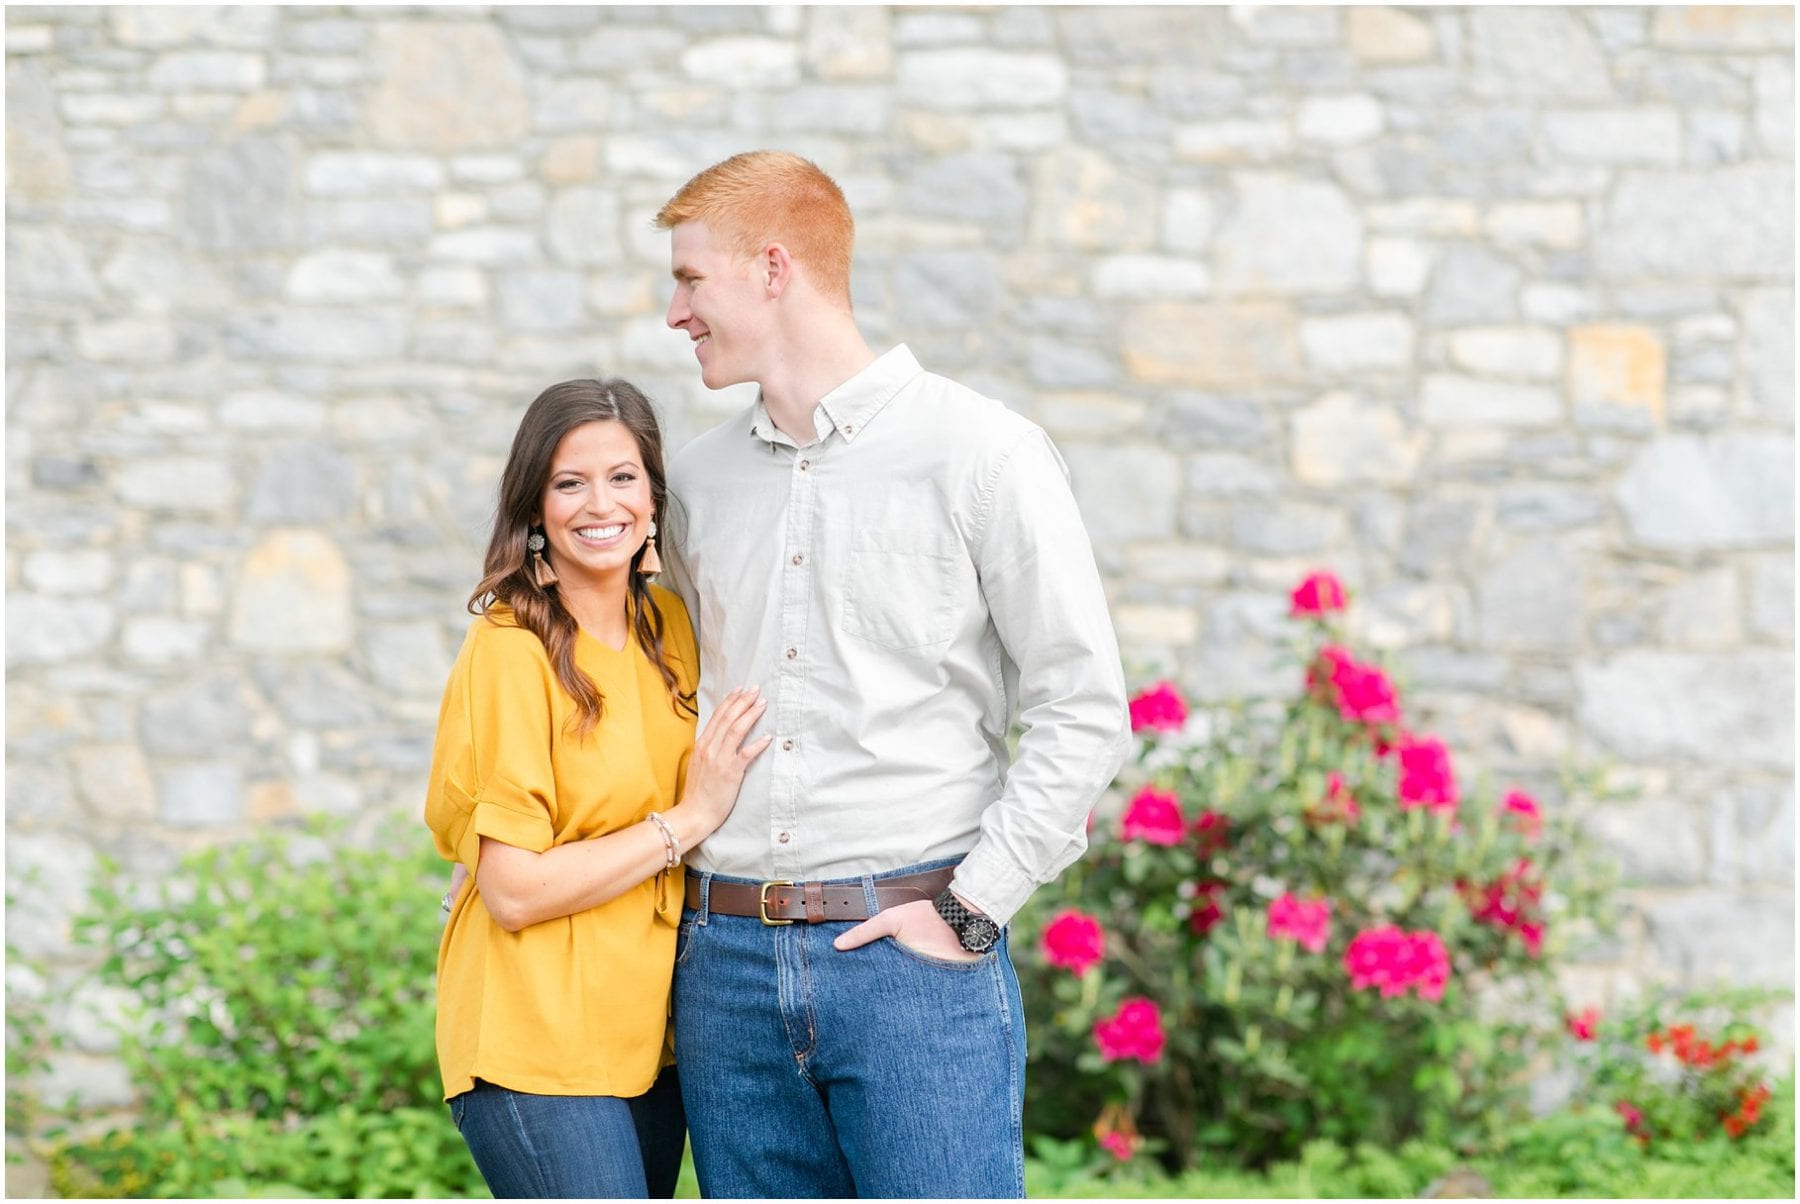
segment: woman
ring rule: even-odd
[[[439,954],[437,1046],[446,1099],[481,1172],[496,1197],[645,1197],[647,1165],[660,1195],[671,1195],[684,1137],[679,1101],[666,1035],[674,947],[683,891],[680,855],[721,824],[734,804],[746,768],[769,740],[745,741],[764,708],[754,689],[734,691],[695,741],[697,652],[681,600],[647,580],[657,568],[655,517],[666,504],[660,434],[649,401],[628,383],[577,380],[555,385],[538,397],[522,419],[505,468],[483,579],[468,603],[475,615],[442,702],[425,814],[440,853],[473,871],[474,889],[457,891]]]

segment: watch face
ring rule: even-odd
[[[972,952],[985,953],[997,943],[1001,935],[1000,928],[989,918],[982,916],[971,916],[966,922],[959,935],[964,948]]]

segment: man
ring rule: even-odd
[[[856,329],[849,297],[853,220],[839,188],[811,162],[781,152],[739,154],[695,176],[656,216],[672,233],[671,326],[688,334],[708,388],[755,381],[761,396],[747,411],[693,441],[671,465],[668,560],[700,638],[702,723],[731,683],[760,685],[770,709],[758,728],[775,742],[750,769],[733,816],[692,855],[675,985],[676,1046],[700,1186],[706,1196],[1022,1196],[1023,1015],[1002,929],[1032,891],[1082,854],[1088,815],[1129,744],[1122,674],[1102,588],[1061,459],[1042,430],[993,401],[922,369],[903,345],[877,357]],[[1015,707],[1024,730],[1009,766],[1007,732]]]

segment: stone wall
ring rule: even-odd
[[[419,805],[440,687],[463,628],[500,464],[521,407],[545,384],[574,375],[626,374],[660,401],[676,445],[746,400],[702,389],[685,338],[663,328],[668,246],[649,216],[692,172],[739,149],[778,145],[812,157],[843,182],[859,218],[858,312],[875,345],[905,339],[928,365],[1003,399],[1049,428],[1069,457],[1134,678],[1168,672],[1199,698],[1292,688],[1279,659],[1286,588],[1308,567],[1333,566],[1353,587],[1365,636],[1399,665],[1419,722],[1452,740],[1465,781],[1521,782],[1557,806],[1562,762],[1600,765],[1637,796],[1588,813],[1627,869],[1623,928],[1572,984],[1596,1003],[1650,980],[1793,981],[1793,20],[1789,9],[717,8],[8,8],[7,45],[7,866],[9,891],[41,878],[9,911],[8,939],[68,979],[68,919],[104,853],[134,882],[157,881],[185,850],[318,812],[350,817],[360,832]],[[84,988],[53,1081],[111,1103],[128,1096],[98,1020],[119,1002]],[[15,963],[9,990],[45,985]]]

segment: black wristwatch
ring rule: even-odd
[[[1001,929],[992,919],[969,908],[946,887],[933,901],[938,914],[955,932],[963,948],[971,953],[984,954],[994,947],[1001,937]]]

